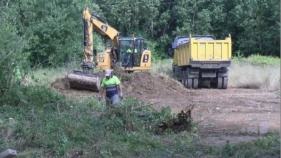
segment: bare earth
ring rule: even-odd
[[[202,89],[190,90],[185,88],[178,82],[166,76],[156,76],[146,72],[136,73],[131,75],[130,81],[123,81],[124,97],[134,97],[151,105],[157,109],[167,105],[176,113],[191,105],[195,105],[192,114],[193,120],[198,123],[197,128],[199,132],[197,137],[200,142],[211,145],[224,145],[228,139],[232,143],[247,142],[259,139],[264,134],[271,131],[280,132],[280,94],[276,92],[263,91],[258,89],[239,89],[230,87],[226,90],[212,89]],[[60,79],[52,83],[51,87],[68,96],[82,97],[97,96],[98,94],[94,92],[69,89],[66,79]]]

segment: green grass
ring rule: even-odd
[[[51,83],[55,81],[56,79],[65,77],[68,73],[68,70],[64,68],[45,68],[43,69],[39,69],[32,72],[28,75],[27,76],[25,79],[28,84],[35,85],[43,85],[49,87]]]
[[[51,83],[59,79],[66,77],[68,74],[69,73],[74,71],[82,71],[81,67],[79,62],[70,62],[61,67],[51,68],[39,68],[32,71],[25,77],[25,83],[26,81],[29,85],[33,85],[44,86],[49,87]],[[93,72],[93,70],[90,71]]]
[[[280,67],[280,58],[276,57],[268,56],[264,56],[256,54],[257,55],[252,55],[246,58],[239,56],[241,57],[237,56],[233,57],[233,61],[236,62],[241,62],[247,64],[255,65],[259,66],[272,65],[279,65]]]
[[[205,154],[218,156],[223,157],[230,157],[249,158],[247,157],[256,158],[277,158],[279,157],[280,147],[280,137],[278,133],[268,133],[264,135],[264,137],[256,141],[252,142],[233,144],[228,141],[226,141],[226,145],[222,147],[206,147],[205,145]]]

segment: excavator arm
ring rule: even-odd
[[[96,15],[90,13],[89,8],[86,8],[83,12],[84,35],[84,48],[85,62],[93,62],[93,54],[94,56],[93,50],[94,52],[93,44],[93,40],[94,36],[93,31],[95,31],[104,37],[104,38],[109,39],[112,41],[112,44],[115,49],[117,49],[119,45],[119,41],[118,36],[119,32],[109,25],[108,24],[108,23],[104,21]],[[117,60],[117,56],[116,52],[113,51],[115,60]]]

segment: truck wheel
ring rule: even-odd
[[[187,77],[187,88],[192,88],[192,79],[188,79]]]
[[[218,77],[216,83],[218,89],[221,89],[222,87],[222,77]]]
[[[223,77],[223,81],[222,86],[223,89],[227,89],[228,83],[228,77]]]
[[[192,79],[193,81],[193,88],[196,89],[198,88],[198,78],[194,78]]]

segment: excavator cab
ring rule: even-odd
[[[120,56],[119,64],[123,67],[140,67],[141,63],[142,51],[143,53],[144,47],[144,38],[138,38],[124,37],[119,40],[119,58]]]

